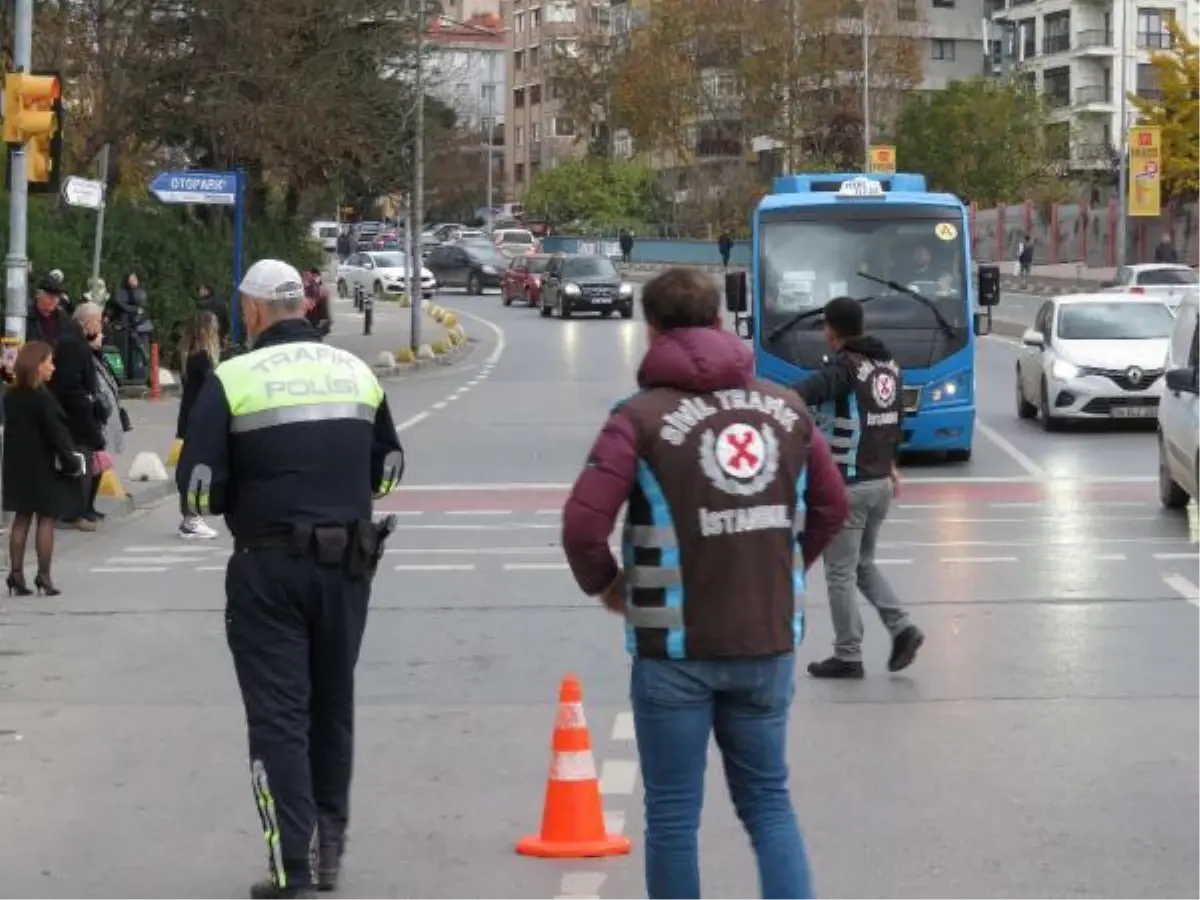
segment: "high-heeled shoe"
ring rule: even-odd
[[[10,571],[6,579],[6,584],[9,596],[29,596],[32,592],[27,586],[22,572]]]
[[[60,595],[62,592],[55,587],[49,576],[40,573],[35,576],[35,587],[39,595],[54,596]]]

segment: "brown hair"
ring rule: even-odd
[[[42,383],[39,372],[40,365],[52,355],[52,349],[50,345],[41,341],[33,341],[23,345],[18,353],[14,369],[14,380],[16,385],[21,387],[34,388],[40,387]]]
[[[675,267],[667,270],[645,284],[642,294],[642,302],[645,318],[648,324],[658,331],[668,331],[673,329],[695,327],[712,327],[718,323],[720,315],[721,297],[715,282],[706,274],[694,269]]]

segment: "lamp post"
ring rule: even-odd
[[[862,54],[863,58],[862,69],[863,84],[862,91],[862,100],[864,172],[869,172],[871,160],[870,148],[871,144],[869,78],[870,74],[869,59],[868,2],[863,0],[862,5]]]

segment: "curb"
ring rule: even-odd
[[[458,312],[427,301],[423,307],[426,316],[446,330],[446,336],[427,344],[422,344],[413,359],[411,348],[401,348],[398,355],[406,358],[382,364],[376,363],[371,367],[378,377],[396,377],[436,366],[450,366],[469,354],[476,342],[467,335],[461,323]]]

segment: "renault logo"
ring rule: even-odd
[[[1143,375],[1143,371],[1135,366],[1129,368],[1126,373],[1126,376],[1130,384],[1136,386],[1142,381]]]

